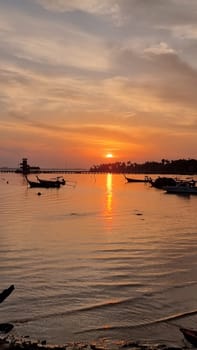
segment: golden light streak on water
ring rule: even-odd
[[[110,214],[111,216],[112,208],[112,198],[113,194],[112,189],[112,174],[110,173],[108,173],[106,178],[106,182],[107,196],[107,211],[109,216],[111,217]]]

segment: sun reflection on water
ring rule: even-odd
[[[106,178],[106,182],[107,198],[107,212],[108,218],[112,218],[111,214],[112,210],[112,174],[110,173],[108,173]]]

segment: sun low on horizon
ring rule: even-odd
[[[105,156],[105,158],[110,159],[110,158],[114,158],[114,155],[111,153],[107,153]]]
[[[0,167],[12,167],[17,165],[23,157],[27,157],[30,163],[44,167],[68,168],[88,168],[95,164],[105,163],[158,161],[164,159],[197,159],[196,135],[197,131],[197,113],[196,88],[197,66],[196,34],[197,28],[194,13],[197,13],[197,1],[173,0],[164,1],[78,0],[8,0],[0,0],[1,9],[0,16],[1,33],[0,38],[1,53],[0,58],[0,97],[1,122],[0,127]]]

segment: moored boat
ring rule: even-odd
[[[45,182],[33,181],[29,180],[27,176],[25,176],[25,177],[27,181],[27,182],[31,188],[58,188],[60,187],[60,183],[58,182],[47,182],[49,181]]]
[[[182,181],[177,181],[177,183],[173,186],[166,186],[163,188],[167,193],[178,194],[183,194],[188,195],[193,194],[197,194],[197,190],[196,181],[194,180],[190,180],[188,181],[184,180]]]
[[[61,176],[54,178],[56,179],[42,179],[37,176],[37,181],[38,179],[39,183],[44,184],[48,184],[49,186],[54,184],[65,185],[66,183],[66,182],[63,177],[59,177]]]
[[[6,334],[10,332],[14,327],[14,325],[10,323],[1,323],[0,326],[0,334]],[[1,350],[1,345],[0,348]]]
[[[184,336],[186,340],[196,347],[197,345],[197,330],[190,329],[184,328],[180,328],[180,330]]]
[[[12,293],[15,288],[15,286],[14,285],[10,285],[8,288],[3,290],[0,294],[0,303],[1,303]],[[1,323],[0,326],[0,334],[4,334],[8,333],[13,329],[14,325],[10,323]],[[1,341],[0,343],[0,349],[2,349],[5,347],[1,347]]]
[[[152,179],[147,176],[144,177],[144,179],[134,178],[127,177],[125,174],[124,176],[127,181],[127,182],[131,183],[138,182],[142,183],[146,183],[152,181],[150,180]]]
[[[3,290],[0,294],[0,303],[1,303],[12,293],[15,288],[14,285],[12,285],[8,288]]]
[[[174,186],[176,186],[177,182],[177,179],[175,179],[171,177],[160,177],[160,176],[154,180],[149,179],[151,180],[149,181],[152,187],[159,188],[157,189],[162,189],[167,186],[169,187]]]

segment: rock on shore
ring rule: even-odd
[[[8,336],[0,339],[0,350],[8,349],[11,350],[71,350],[182,350],[190,348],[185,345],[181,347],[175,346],[173,345],[157,344],[144,343],[132,341],[123,342],[125,341],[114,342],[105,340],[99,342],[87,344],[88,343],[68,343],[61,345],[53,345],[47,344],[45,340],[39,341],[30,340],[29,337],[17,338],[12,336]]]

